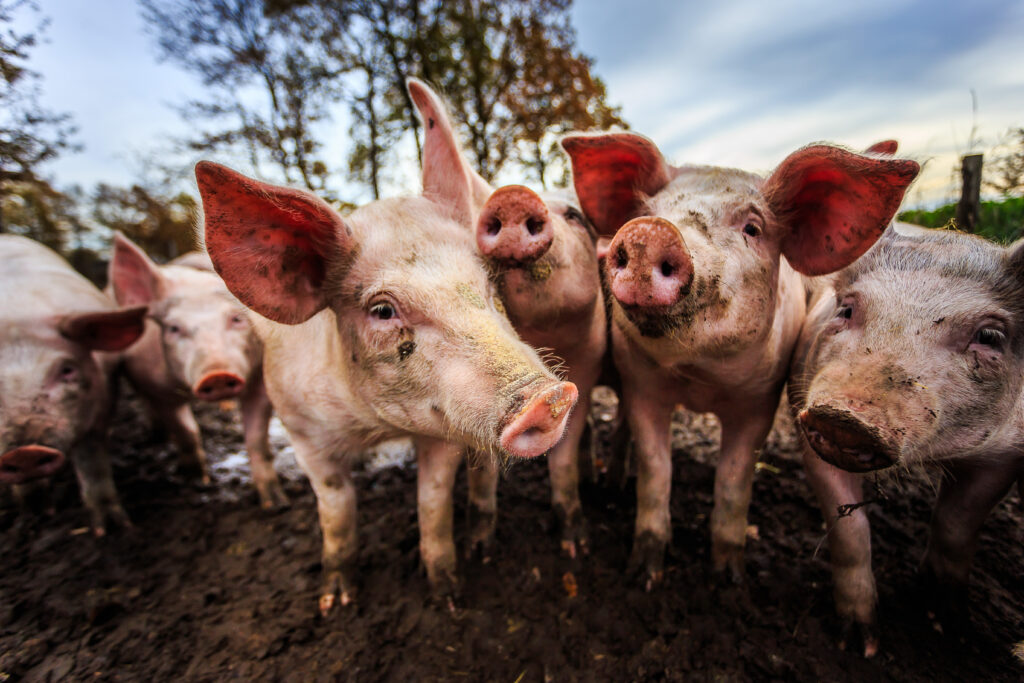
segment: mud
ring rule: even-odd
[[[738,680],[844,681],[1022,680],[1024,665],[1012,652],[1024,639],[1024,526],[1016,499],[1003,500],[985,527],[970,588],[971,624],[962,637],[939,633],[928,618],[916,571],[925,546],[933,490],[924,477],[881,484],[882,502],[869,506],[874,532],[875,568],[879,582],[882,650],[873,661],[839,649],[840,626],[834,615],[821,520],[794,454],[792,426],[783,420],[773,434],[756,475],[744,586],[720,585],[709,571],[709,517],[717,435],[714,420],[680,413],[674,424],[673,537],[662,586],[648,595],[627,572],[635,504],[632,479],[622,488],[606,477],[583,485],[583,501],[591,535],[590,554],[574,562],[561,558],[544,461],[520,462],[501,481],[496,541],[488,559],[461,562],[462,592],[454,611],[432,601],[418,557],[414,469],[398,446],[358,473],[360,544],[357,603],[322,619],[317,612],[320,543],[313,495],[277,433],[278,465],[293,506],[280,512],[261,512],[247,479],[241,434],[230,413],[213,406],[199,411],[215,482],[206,488],[174,474],[176,460],[163,438],[151,432],[137,402],[128,396],[119,409],[113,441],[115,480],[135,528],[98,540],[83,532],[87,519],[67,467],[52,491],[58,513],[48,521],[18,514],[6,492],[0,515],[3,568],[0,572],[0,680],[273,680],[444,681]],[[456,539],[462,549],[467,541],[465,472],[457,482]]]

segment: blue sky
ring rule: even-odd
[[[733,0],[713,2],[578,0],[572,11],[580,48],[595,60],[595,70],[606,82],[611,102],[620,104],[633,129],[652,138],[675,163],[710,163],[766,172],[796,148],[813,141],[830,140],[858,148],[884,138],[898,138],[903,153],[927,164],[907,204],[932,203],[956,196],[952,170],[959,155],[967,151],[972,122],[971,88],[978,94],[977,150],[987,150],[1007,128],[1024,123],[1024,1],[925,2],[905,0],[829,2]],[[85,150],[52,163],[49,170],[59,184],[130,183],[140,171],[136,153],[166,146],[168,137],[186,132],[171,106],[199,93],[195,80],[172,65],[156,63],[156,50],[132,0],[44,0],[42,11],[52,19],[47,42],[33,53],[32,67],[44,74],[44,102],[55,110],[73,112]],[[328,156],[340,166],[345,154],[348,123],[340,110],[331,128]],[[416,191],[415,167],[408,162],[395,175],[392,191]],[[363,190],[336,182],[340,196],[357,201],[367,199]]]

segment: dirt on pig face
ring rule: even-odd
[[[705,515],[709,514],[717,435],[712,419],[675,418],[673,497],[674,542],[668,553],[664,589],[646,594],[626,574],[635,504],[632,487],[585,483],[581,494],[593,535],[590,556],[574,564],[560,558],[558,525],[550,512],[546,462],[521,462],[508,471],[500,487],[496,542],[487,563],[463,563],[464,591],[454,612],[432,604],[418,556],[414,468],[356,472],[362,545],[358,557],[358,603],[323,620],[315,609],[320,551],[315,497],[299,475],[284,477],[292,508],[262,513],[245,477],[225,467],[243,446],[233,413],[208,404],[198,408],[216,483],[206,488],[168,474],[172,450],[148,428],[142,403],[128,394],[121,403],[111,440],[115,479],[136,532],[95,539],[78,531],[87,523],[68,470],[55,480],[56,517],[44,521],[21,520],[9,499],[0,504],[0,541],[6,552],[0,579],[0,671],[12,680],[212,680],[352,681],[560,680],[1020,681],[1024,666],[1011,652],[1024,638],[1024,547],[1018,537],[1024,518],[1012,499],[999,504],[982,532],[971,589],[972,625],[964,641],[937,632],[926,617],[916,565],[924,551],[933,493],[928,481],[908,476],[898,490],[885,485],[871,511],[884,647],[873,661],[839,649],[820,514],[795,459],[794,439],[771,438],[755,477],[746,590],[712,586]],[[469,540],[465,474],[456,484],[455,537],[461,551]],[[278,462],[283,474],[295,467]]]

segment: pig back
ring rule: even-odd
[[[4,291],[4,296],[0,296],[0,318],[37,318],[89,311],[112,310],[116,308],[112,300],[99,291],[91,282],[77,272],[59,255],[44,245],[24,237],[13,235],[0,235],[0,286]]]

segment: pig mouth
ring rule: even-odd
[[[33,444],[12,449],[0,455],[0,482],[8,484],[18,484],[33,480],[52,476],[63,464],[66,458],[62,452],[53,448]]]
[[[848,411],[827,405],[808,408],[800,413],[797,420],[809,445],[821,459],[841,469],[856,473],[863,473],[887,468],[899,461],[899,448],[880,427],[866,423]]]
[[[511,418],[501,431],[499,437],[499,444],[505,452],[515,457],[532,458],[544,454],[561,440],[571,412],[578,399],[578,390],[572,382],[557,382],[532,395]]]

